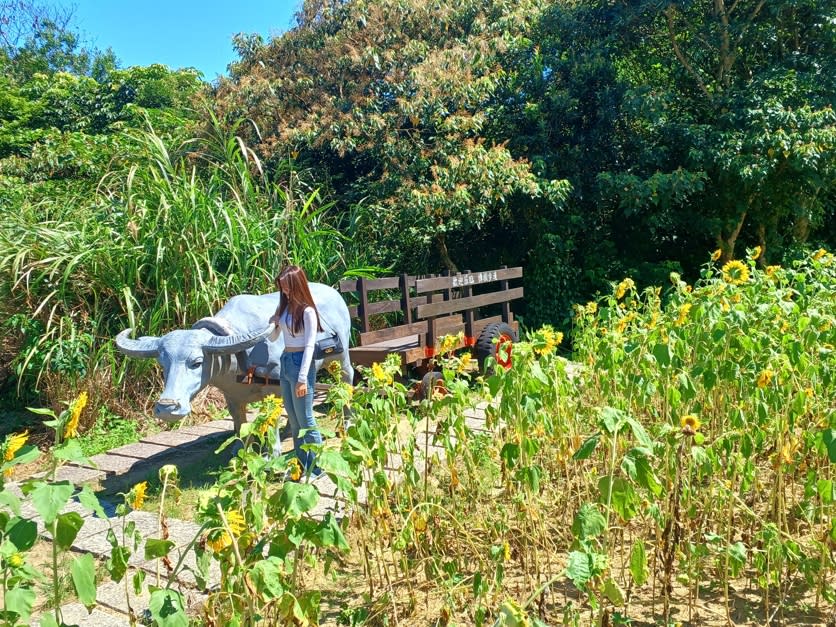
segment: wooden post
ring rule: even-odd
[[[506,300],[502,303],[502,318],[505,323],[511,324],[512,320],[511,313],[511,306],[510,301]],[[501,291],[506,291],[510,288],[507,280],[502,280],[499,282]],[[505,270],[508,266],[504,265],[500,267]]]
[[[404,313],[404,324],[411,324],[413,321],[413,317],[411,309],[411,300],[409,290],[410,289],[409,282],[409,278],[408,274],[404,273],[400,277],[401,299],[401,306]]]
[[[465,333],[466,338],[472,338],[474,335],[474,325],[475,317],[473,308],[470,308],[464,311]],[[462,288],[462,294],[464,298],[472,297],[472,286],[469,284]],[[464,274],[469,274],[471,270],[464,270]]]
[[[369,332],[369,322],[367,308],[368,310],[368,291],[365,278],[361,277],[358,282],[359,286],[359,291],[358,316],[360,321],[362,332]]]

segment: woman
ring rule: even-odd
[[[275,324],[277,331],[269,338],[274,341],[283,333],[285,347],[280,359],[280,378],[283,398],[294,442],[295,453],[304,472],[319,475],[321,471],[315,467],[315,453],[302,449],[303,444],[320,444],[322,440],[313,412],[313,402],[315,375],[313,356],[317,332],[322,330],[317,309],[309,289],[306,275],[299,266],[292,265],[284,268],[276,279],[276,286],[281,294],[279,306],[275,314],[270,318],[270,322]],[[275,448],[281,449],[278,441]],[[301,430],[306,431],[300,438]]]

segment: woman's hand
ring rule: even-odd
[[[296,397],[300,398],[304,397],[307,393],[307,383],[297,383],[295,389]]]
[[[271,323],[278,327],[279,325],[279,318],[278,314],[275,314],[269,318],[268,323],[269,324]]]

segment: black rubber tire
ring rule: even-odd
[[[479,336],[475,345],[475,353],[481,370],[485,369],[487,359],[490,357],[496,358],[496,345],[493,340],[504,337],[509,338],[512,343],[518,341],[517,335],[511,326],[504,322],[496,322],[488,325],[483,329]]]
[[[418,396],[418,400],[424,400],[430,398],[432,390],[436,387],[440,387],[442,393],[446,393],[446,388],[443,376],[439,371],[430,371],[424,375],[421,381],[417,396]]]

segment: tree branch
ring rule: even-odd
[[[675,8],[671,3],[664,11],[666,19],[669,37],[674,53],[676,57],[687,72],[694,78],[703,94],[711,100],[711,95],[708,91],[702,79],[684,55],[676,40],[676,35],[674,31],[674,26],[673,19]]]

